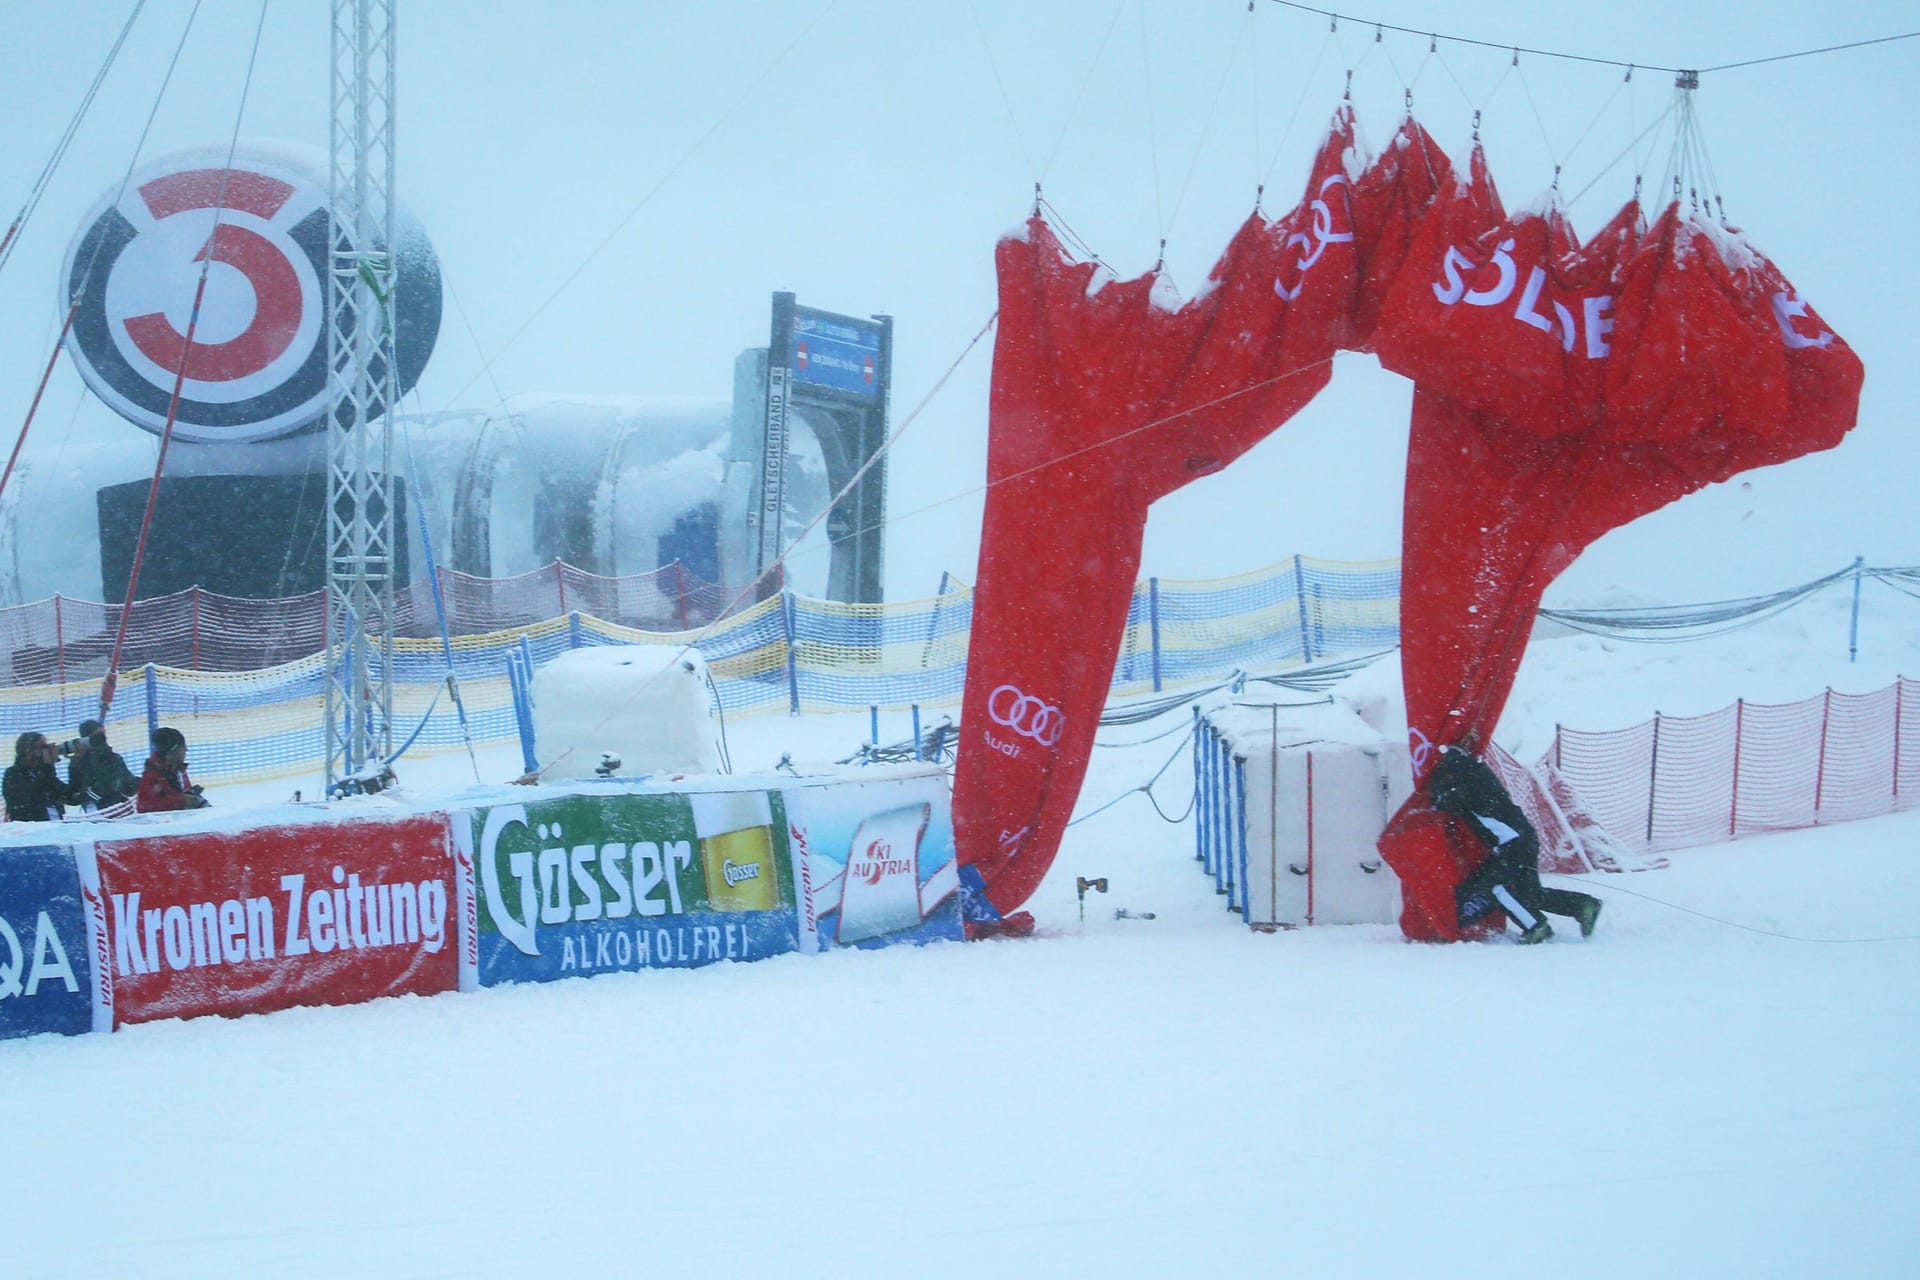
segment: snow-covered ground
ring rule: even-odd
[[[1077,826],[1033,905],[1043,929],[1036,940],[799,957],[247,1018],[138,1026],[111,1036],[0,1043],[8,1276],[673,1274],[974,1276],[987,1269],[1039,1275],[1471,1275],[1520,1269],[1565,1276],[1906,1276],[1920,1257],[1920,812],[1674,854],[1669,870],[1588,879],[1607,904],[1597,936],[1537,946],[1410,946],[1384,925],[1253,935],[1226,912],[1192,859],[1191,828],[1165,826],[1138,795]],[[1576,637],[1532,648],[1501,738],[1707,710],[1741,694],[1781,700],[1920,671],[1920,629],[1889,600],[1869,605],[1859,663],[1846,662],[1846,604],[1838,595],[1732,637],[1648,650]],[[844,754],[866,733],[865,717],[773,718],[732,725],[735,765]],[[1097,750],[1083,812],[1147,780],[1175,740]],[[401,772],[411,790],[472,781],[463,755]],[[1184,808],[1190,778],[1179,760],[1155,790],[1170,813]],[[1072,881],[1079,874],[1110,879],[1079,922]],[[481,756],[489,780],[517,771],[513,751]]]

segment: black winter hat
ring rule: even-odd
[[[184,735],[178,730],[164,726],[154,730],[150,738],[154,754],[162,757],[175,749],[185,745]]]

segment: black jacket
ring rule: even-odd
[[[6,769],[0,777],[0,789],[3,793],[8,816],[12,821],[53,821],[64,817],[64,806],[76,800],[72,789],[58,777],[53,765],[43,762],[17,764]]]
[[[1529,866],[1537,866],[1539,847],[1538,833],[1490,766],[1462,748],[1444,748],[1428,779],[1428,788],[1434,809],[1459,817],[1488,848],[1490,855]]]
[[[87,751],[73,758],[69,768],[69,782],[74,801],[97,808],[104,808],[134,797],[139,784],[120,754],[107,747],[90,747]]]

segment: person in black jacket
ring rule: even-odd
[[[1489,851],[1487,859],[1457,888],[1456,899],[1461,927],[1469,926],[1497,909],[1504,910],[1522,930],[1521,943],[1543,942],[1554,933],[1544,917],[1547,912],[1577,920],[1583,937],[1591,936],[1601,907],[1600,900],[1583,893],[1542,887],[1538,869],[1540,846],[1536,830],[1490,766],[1465,749],[1451,746],[1443,748],[1426,783],[1434,808],[1462,820]]]
[[[79,724],[79,744],[71,758],[69,766],[69,785],[76,801],[89,809],[104,809],[133,798],[139,784],[120,754],[110,747],[104,728],[99,721],[90,719]]]
[[[0,791],[3,795],[9,819],[13,821],[56,821],[64,818],[64,806],[75,799],[69,785],[58,777],[54,763],[58,756],[58,748],[38,732],[30,731],[17,736],[15,763],[0,775]]]

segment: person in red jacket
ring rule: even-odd
[[[146,763],[137,791],[136,812],[158,812],[200,808],[208,805],[199,786],[192,784],[186,770],[187,749],[184,735],[175,729],[163,726],[154,730],[151,736],[152,753]]]

